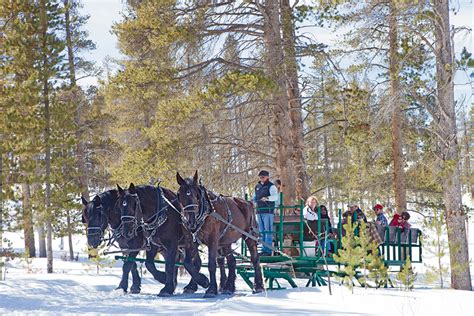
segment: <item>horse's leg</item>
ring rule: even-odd
[[[225,269],[225,258],[221,256],[220,255],[217,259],[217,263],[219,267],[220,273],[220,281],[219,288],[220,292],[223,292],[225,290],[227,281],[227,277]]]
[[[183,293],[186,294],[190,294],[196,292],[198,288],[198,285],[194,279],[195,278],[191,278],[190,282],[184,288]],[[192,262],[195,268],[195,270],[199,272],[202,264],[202,262],[198,251],[196,250],[193,255],[192,258]]]
[[[193,280],[198,283],[201,287],[206,288],[209,286],[209,280],[204,274],[200,273],[199,274],[200,264],[201,262],[199,257],[199,263],[197,267],[196,267],[194,262],[195,256],[198,256],[197,249],[197,247],[193,244],[189,245],[187,241],[187,243],[185,253],[185,257],[184,264],[185,268],[190,274]]]
[[[131,269],[132,279],[132,285],[130,289],[130,292],[133,294],[139,294],[141,291],[141,279],[140,275],[138,271],[138,267],[137,263],[133,262],[134,263]]]
[[[132,261],[127,261],[129,260],[125,261],[124,262],[122,268],[122,277],[118,287],[115,289],[121,289],[126,293],[128,289],[128,281],[129,273],[135,264],[135,268],[136,267],[136,263]],[[130,256],[132,255],[131,253]]]
[[[259,256],[257,252],[257,242],[249,238],[248,237],[245,241],[249,250],[251,256],[251,260],[254,267],[255,272],[254,285],[254,293],[259,293],[264,291],[264,288],[262,272],[259,259]]]
[[[156,255],[158,251],[158,248],[154,245],[152,243],[152,246],[150,250],[146,252],[146,258],[145,265],[148,271],[153,275],[154,279],[163,284],[167,283],[166,282],[166,275],[165,273],[160,271],[156,268],[154,260]]]
[[[131,267],[132,281],[132,285],[130,289],[131,294],[136,294],[140,293],[141,289],[141,279],[138,271],[137,264],[136,262],[132,262],[133,264]],[[129,257],[136,258],[139,253],[140,252],[134,252],[130,253]]]
[[[225,252],[229,254],[226,257],[228,268],[229,271],[227,281],[223,291],[223,294],[233,294],[235,291],[236,270],[236,261],[234,255],[233,255],[231,247],[225,250],[227,251]]]
[[[216,264],[218,245],[218,240],[217,236],[214,236],[210,235],[209,237],[208,250],[209,254],[208,259],[208,268],[210,276],[210,283],[209,288],[208,288],[204,297],[206,298],[210,298],[215,297],[218,293],[217,289],[216,274]]]
[[[160,290],[159,296],[163,297],[164,296],[169,296],[173,295],[176,286],[175,282],[176,268],[175,270],[176,254],[178,246],[178,241],[174,240],[170,240],[166,248],[167,248],[165,260],[165,264],[166,280],[165,287]]]

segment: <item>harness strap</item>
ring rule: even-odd
[[[162,197],[167,204],[180,215],[182,215],[180,211],[178,211],[174,205],[165,197],[167,196],[162,195]],[[177,200],[176,199],[174,200],[173,201],[173,202]]]
[[[232,216],[232,214],[229,207],[226,199],[224,199],[225,205],[226,203],[227,211],[228,222],[231,223],[233,219]],[[228,225],[226,225],[219,238],[220,239],[225,235],[230,226]]]
[[[209,215],[220,221],[226,224],[235,230],[248,238],[260,243],[264,246],[274,251],[279,253],[281,255],[286,257],[290,259],[292,259],[292,257],[275,248],[271,245],[267,244],[267,243],[260,240],[256,237],[245,231],[233,224],[227,221],[219,214],[215,212],[214,212]]]

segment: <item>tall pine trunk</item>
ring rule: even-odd
[[[268,74],[276,85],[270,99],[271,127],[270,127],[275,150],[275,163],[278,174],[282,183],[282,191],[285,197],[284,203],[288,204],[294,202],[296,196],[296,192],[294,170],[292,155],[293,146],[291,136],[287,128],[291,126],[287,96],[285,77],[284,58],[282,43],[280,21],[279,0],[266,0],[263,14],[264,18],[265,61]]]
[[[33,218],[31,195],[30,185],[27,181],[21,184],[22,188],[23,199],[22,203],[23,215],[23,226],[24,236],[25,252],[28,251],[29,257],[36,257],[35,239],[34,235]]]
[[[42,0],[40,3],[41,34],[42,38],[42,49],[43,59],[42,88],[44,110],[45,128],[45,197],[45,212],[47,256],[47,272],[52,274],[53,270],[52,232],[51,195],[51,184],[50,180],[51,170],[51,157],[50,128],[51,124],[50,113],[49,85],[48,78],[49,80],[48,67],[48,45],[47,41],[48,31],[47,9],[46,0]]]
[[[87,201],[89,198],[88,177],[87,172],[85,152],[85,145],[82,132],[83,128],[83,103],[79,97],[79,91],[76,82],[76,69],[74,61],[74,54],[70,15],[71,1],[67,0],[64,0],[65,27],[66,35],[66,41],[68,57],[68,62],[70,85],[73,101],[76,105],[76,113],[75,117],[76,131],[76,139],[77,143],[76,148],[76,155],[79,178],[77,179],[80,186],[82,195]]]
[[[68,210],[66,210],[66,214],[67,228],[68,239],[69,253],[70,261],[73,261],[74,259],[74,254],[72,238],[72,229],[70,211]]]
[[[302,105],[300,91],[298,81],[298,68],[295,47],[296,42],[292,8],[289,0],[281,0],[281,8],[282,32],[284,53],[288,104],[291,123],[291,136],[293,144],[292,161],[293,159],[296,175],[296,195],[300,198],[307,198],[310,193],[304,153],[303,121],[302,116]]]
[[[47,258],[46,249],[46,238],[44,222],[44,213],[38,213],[34,215],[35,221],[34,221],[38,237],[38,258]],[[41,183],[35,182],[31,184],[32,197],[36,197],[38,191],[41,190]],[[33,210],[39,210],[43,208],[42,206],[45,201],[33,199]],[[36,179],[39,179],[42,172],[40,166],[35,169]]]
[[[44,96],[45,118],[46,122],[45,133],[45,141],[46,145],[45,162],[46,167],[45,170],[45,204],[46,226],[46,234],[47,256],[47,273],[53,273],[53,261],[52,238],[52,223],[51,200],[51,184],[50,180],[51,168],[51,156],[50,133],[50,123],[49,100],[49,88],[47,78],[44,83],[43,90]]]
[[[464,117],[463,121],[464,135],[463,140],[464,138],[465,158],[464,163],[465,175],[467,179],[467,190],[470,194],[471,196],[471,200],[473,200],[474,202],[474,183],[472,175],[471,162],[471,148],[469,128],[467,119]]]
[[[435,50],[437,77],[437,91],[439,106],[439,122],[437,122],[437,131],[440,136],[439,143],[443,169],[441,182],[443,190],[449,247],[450,253],[451,279],[451,287],[455,289],[472,290],[469,262],[468,247],[466,232],[466,215],[462,208],[462,201],[459,150],[457,133],[453,78],[454,74],[454,68],[449,17],[449,0],[434,0],[434,9]]]
[[[404,161],[402,149],[402,118],[401,103],[402,97],[401,88],[399,80],[399,61],[397,49],[398,49],[398,36],[397,15],[398,13],[396,0],[392,0],[390,3],[389,26],[389,58],[390,88],[390,102],[392,113],[392,151],[393,161],[394,187],[396,211],[399,213],[406,211],[407,207],[406,196],[406,181],[404,167]]]
[[[46,244],[46,236],[45,231],[44,224],[45,223],[41,222],[37,225],[38,238],[39,250],[39,257],[41,258],[45,258],[47,257]]]

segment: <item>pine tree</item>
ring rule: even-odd
[[[383,258],[379,252],[378,246],[374,241],[370,245],[370,252],[368,255],[368,261],[367,268],[369,271],[368,277],[375,283],[376,288],[382,287],[386,287],[389,281],[388,268],[385,264]]]
[[[0,50],[1,59],[0,64],[0,106],[2,138],[1,150],[5,157],[2,161],[4,170],[7,170],[5,179],[5,198],[15,200],[16,193],[14,184],[22,185],[23,210],[19,222],[24,229],[25,239],[25,246],[31,256],[35,256],[33,226],[34,219],[32,194],[30,188],[42,180],[36,172],[39,161],[38,157],[41,147],[41,136],[44,126],[44,121],[40,119],[41,112],[38,106],[40,99],[40,79],[37,67],[41,60],[39,52],[40,41],[38,36],[39,22],[39,13],[38,6],[30,1],[1,1],[0,6],[0,23],[2,31]]]
[[[358,236],[356,236],[356,240],[361,250],[360,264],[360,268],[362,272],[362,276],[358,280],[361,284],[363,286],[367,288],[368,286],[368,278],[371,272],[370,267],[374,268],[372,262],[374,259],[374,255],[378,257],[378,251],[377,246],[371,239],[367,231],[367,225],[364,221],[360,220],[358,223]],[[373,252],[375,247],[375,255]]]
[[[345,284],[351,291],[353,294],[353,280],[356,276],[356,269],[361,266],[361,260],[365,257],[366,251],[360,245],[359,240],[355,233],[358,228],[357,224],[352,225],[352,220],[349,216],[347,224],[342,225],[346,233],[342,240],[342,246],[339,250],[337,255],[334,255],[334,260],[338,263],[344,265],[344,268],[339,272],[343,274],[342,278],[343,284]]]
[[[100,269],[109,268],[113,267],[116,261],[113,258],[112,260],[108,258],[109,257],[103,255],[103,251],[106,245],[102,245],[97,248],[88,248],[87,251],[89,255],[89,260],[95,268],[96,272],[96,274],[100,274]]]
[[[449,247],[450,251],[451,285],[454,289],[472,290],[466,229],[466,215],[462,207],[462,201],[459,148],[457,137],[457,125],[454,94],[454,82],[455,66],[453,62],[453,53],[451,33],[449,0],[436,0],[433,4],[433,14],[431,20],[434,31],[434,53],[436,60],[437,108],[436,127],[439,137],[438,143],[442,174],[441,181],[443,192]]]
[[[52,193],[51,171],[52,161],[52,135],[51,104],[53,89],[52,80],[58,78],[61,68],[61,54],[64,48],[64,42],[59,39],[57,33],[61,25],[60,10],[58,3],[41,0],[39,4],[40,28],[39,27],[40,49],[41,60],[38,69],[41,85],[41,101],[45,124],[43,138],[45,145],[45,159],[44,157],[45,169],[44,182],[45,190],[44,194],[45,202],[44,218],[47,235],[47,273],[53,273],[53,255],[52,248],[53,228]]]
[[[448,251],[447,243],[444,239],[446,233],[444,217],[444,213],[434,208],[432,216],[424,220],[424,231],[426,232],[424,235],[423,244],[425,251],[435,256],[437,263],[436,265],[430,265],[425,263],[425,265],[428,269],[425,276],[427,282],[439,282],[440,287],[443,288],[445,284],[445,279],[448,272],[448,266],[443,263]],[[432,232],[432,234],[427,234],[428,230]],[[427,236],[432,236],[431,238]]]
[[[67,77],[69,81],[69,99],[75,106],[73,110],[76,142],[75,155],[77,162],[78,173],[76,180],[81,189],[81,195],[87,200],[89,200],[89,186],[88,171],[86,163],[87,159],[86,152],[87,139],[86,135],[87,127],[85,123],[85,117],[87,114],[87,103],[84,92],[77,85],[78,75],[82,78],[96,74],[93,63],[87,60],[81,55],[95,49],[95,45],[92,41],[88,39],[88,34],[83,28],[89,18],[89,16],[79,14],[82,7],[80,0],[63,0],[64,24],[67,55]]]
[[[411,257],[407,256],[405,263],[403,266],[401,271],[397,274],[397,278],[403,287],[405,291],[411,291],[414,287],[414,283],[417,277],[417,273],[415,273],[413,269],[411,263],[410,258]]]

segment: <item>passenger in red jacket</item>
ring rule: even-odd
[[[411,225],[408,221],[410,217],[409,213],[405,211],[400,214],[395,214],[389,225],[390,226],[395,226],[400,228],[404,230],[406,230],[410,229]]]

